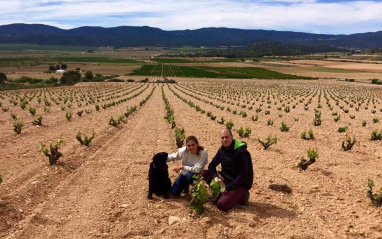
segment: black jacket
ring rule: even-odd
[[[222,172],[221,174],[226,182],[226,190],[228,191],[241,186],[248,190],[252,187],[253,181],[253,168],[251,156],[247,149],[247,145],[244,143],[236,139],[235,138],[229,148],[221,147],[216,154],[207,168],[214,179],[217,175],[217,171],[216,168],[220,163],[222,167]]]

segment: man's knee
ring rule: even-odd
[[[219,200],[217,203],[217,207],[220,211],[224,211],[225,212],[231,209],[232,207],[232,205],[226,201],[222,200]]]

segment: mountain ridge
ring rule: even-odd
[[[84,26],[66,30],[57,27],[41,24],[34,24],[14,23],[16,24],[0,25],[0,44],[5,43],[12,44],[16,43],[23,44],[57,45],[84,46],[113,46],[117,48],[121,47],[140,46],[235,46],[248,46],[254,43],[264,41],[273,41],[282,43],[295,44],[327,45],[346,48],[375,48],[382,47],[382,31],[350,34],[349,35],[341,34],[336,35],[332,34],[319,34],[288,31],[264,30],[250,30],[234,28],[220,27],[209,27],[192,30],[175,30],[167,31],[157,28],[146,26],[120,26],[107,28],[96,26]]]

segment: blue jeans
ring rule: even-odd
[[[171,191],[172,195],[176,196],[180,195],[182,191],[186,189],[186,191],[191,183],[192,185],[193,179],[193,177],[194,173],[190,172],[188,172],[185,176],[181,174],[178,177],[175,181],[171,189]]]

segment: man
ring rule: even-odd
[[[236,206],[237,204],[248,205],[249,191],[251,189],[253,181],[253,169],[251,156],[247,149],[246,144],[238,140],[233,138],[232,132],[228,129],[221,130],[221,142],[222,146],[212,160],[208,167],[208,170],[203,171],[202,175],[203,175],[209,185],[212,178],[216,181],[222,181],[217,175],[216,167],[220,164],[222,169],[221,175],[226,186],[226,191],[217,198],[217,208],[222,211],[227,211]]]

